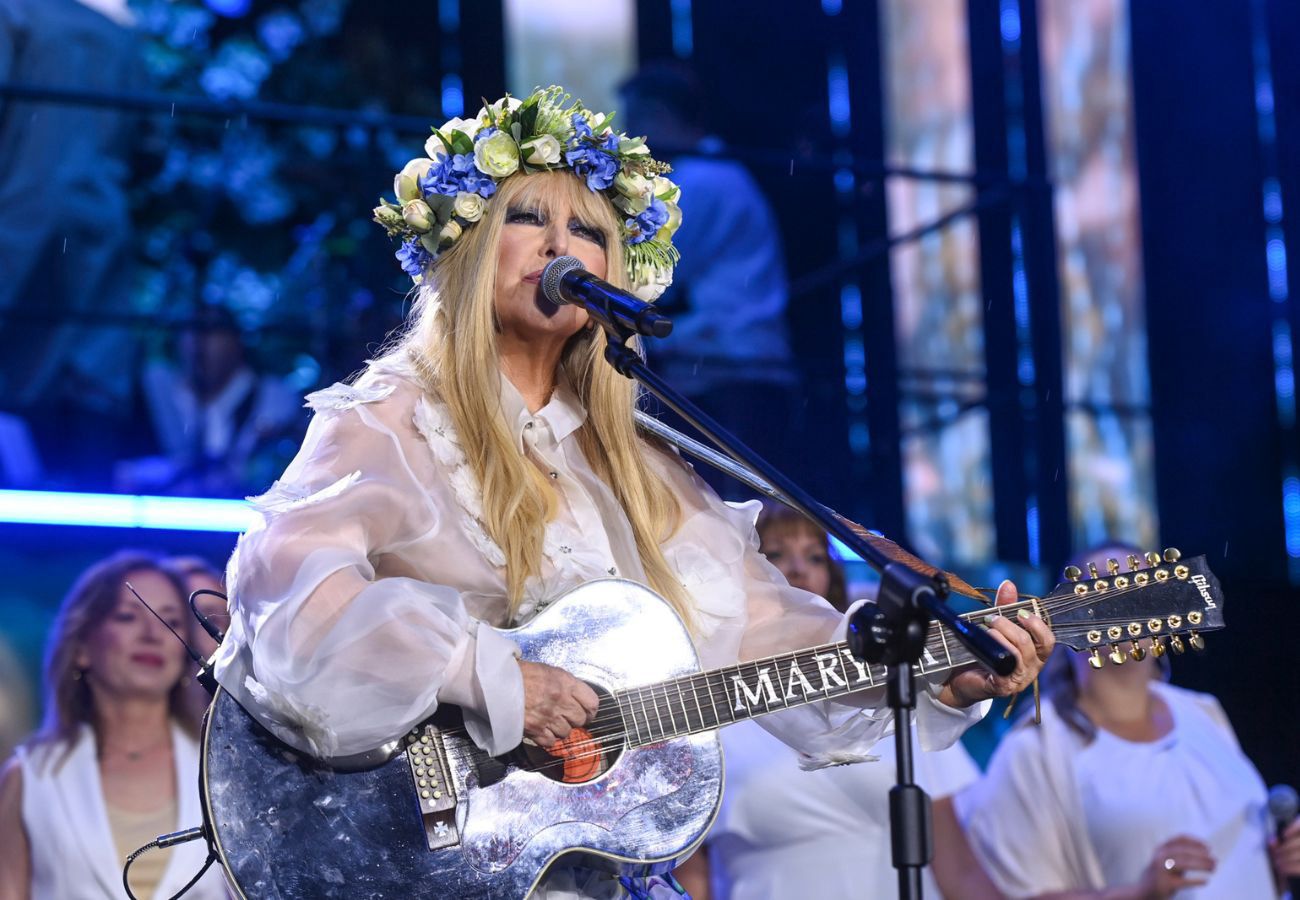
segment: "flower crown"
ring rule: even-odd
[[[435,130],[424,146],[428,156],[411,160],[394,179],[395,202],[384,200],[374,211],[374,220],[402,243],[395,256],[416,284],[421,284],[436,258],[459,240],[464,230],[479,220],[501,181],[517,172],[532,173],[567,168],[585,180],[588,190],[603,193],[621,215],[620,233],[629,280],[636,296],[651,302],[672,282],[672,271],[679,257],[671,239],[681,221],[678,186],[663,176],[672,168],[652,158],[643,138],[631,138],[610,128],[613,114],[592,113],[557,86],[536,90],[522,101],[507,95],[469,119],[455,118]]]

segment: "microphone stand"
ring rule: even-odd
[[[635,333],[606,317],[597,317],[607,336],[606,360],[621,374],[636,381],[734,459],[757,474],[785,496],[781,499],[843,542],[882,575],[877,602],[861,605],[849,622],[849,646],[854,655],[869,662],[888,665],[887,700],[895,715],[897,785],[889,792],[893,863],[898,872],[900,900],[918,900],[922,897],[921,871],[932,859],[932,832],[929,797],[913,780],[912,721],[916,703],[914,665],[920,661],[931,619],[936,619],[990,669],[1005,676],[1015,669],[1014,656],[993,638],[958,618],[946,604],[947,582],[942,573],[930,577],[889,559],[824,506],[713,420],[649,368],[640,355],[626,344]]]

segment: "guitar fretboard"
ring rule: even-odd
[[[868,664],[854,657],[847,643],[842,641],[759,659],[615,693],[629,746],[640,746],[708,730],[766,714],[885,685],[889,667]],[[920,662],[913,668],[921,676],[974,662],[974,657],[954,638],[950,638],[941,626],[933,626]],[[1033,601],[998,608],[1003,613],[1034,606]],[[993,610],[981,610],[962,618],[982,617],[993,614]]]

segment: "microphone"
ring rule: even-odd
[[[654,310],[652,305],[592,275],[576,257],[562,256],[550,262],[544,269],[540,284],[544,296],[556,305],[571,304],[581,306],[605,328],[661,338],[670,335],[673,321]]]
[[[1281,840],[1285,832],[1300,811],[1300,798],[1294,788],[1285,784],[1280,784],[1270,788],[1268,796],[1268,811],[1275,824],[1277,839]],[[1300,899],[1300,877],[1293,876],[1287,879],[1290,897]]]

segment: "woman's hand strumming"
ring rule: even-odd
[[[542,748],[548,749],[568,736],[572,729],[586,724],[598,709],[598,699],[591,687],[563,670],[548,665],[520,660],[519,664],[523,678],[524,696],[524,735]]]

